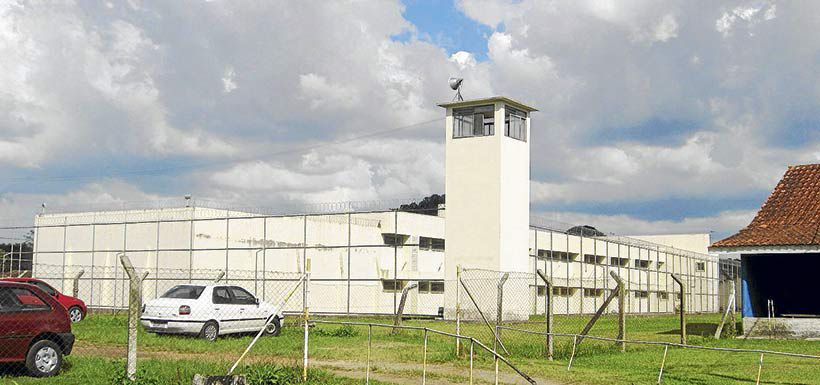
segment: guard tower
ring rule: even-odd
[[[445,130],[446,142],[446,198],[445,227],[446,241],[445,274],[447,281],[456,279],[456,266],[506,271],[528,272],[529,250],[530,159],[530,113],[538,110],[509,98],[498,96],[487,98],[438,104],[446,110]]]

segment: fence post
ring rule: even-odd
[[[77,298],[79,294],[79,288],[78,283],[79,285],[79,280],[84,273],[84,269],[81,269],[74,278],[73,281],[73,287],[72,291],[73,297]]]
[[[460,295],[461,289],[459,285],[461,278],[461,265],[457,265],[456,268],[456,305],[455,309],[456,313],[456,335],[461,335],[460,325],[461,317],[461,312]],[[456,353],[458,358],[462,352],[462,344],[460,338],[456,338]]]
[[[667,356],[669,344],[665,344],[665,346],[662,360],[658,377],[657,382],[658,385],[660,385],[662,381],[662,377],[666,358]]]
[[[370,362],[371,361],[372,339],[372,324],[368,324],[368,335],[367,344],[368,342],[367,351],[366,374],[366,385],[369,385]]]
[[[759,385],[762,372],[763,360],[764,354],[762,353],[761,352],[759,360],[759,364],[756,382],[756,385]]]
[[[303,364],[303,374],[302,378],[303,382],[307,382],[308,368],[308,359],[309,337],[309,309],[308,300],[310,281],[310,272],[308,267],[306,272],[304,292],[303,296],[304,324],[304,341]]]
[[[501,325],[503,320],[502,313],[503,315],[503,287],[505,283],[509,277],[509,273],[504,273],[498,283],[497,288],[497,307],[496,326]],[[501,338],[501,330],[497,327],[495,328],[496,334],[496,338],[499,342]]]
[[[216,283],[220,282],[225,275],[225,271],[220,271],[216,278],[215,278],[213,282]]]
[[[428,336],[428,329],[424,327],[423,344],[423,372],[422,385],[426,385],[427,367],[427,358]]]
[[[139,315],[140,297],[139,288],[139,278],[129,258],[124,254],[120,252],[119,257],[125,271],[129,278],[129,302],[128,325],[127,353],[126,370],[126,375],[132,382],[136,378],[137,344],[137,323]]]
[[[723,316],[716,330],[714,337],[715,339],[719,339],[726,321],[729,320],[729,327],[727,330],[727,336],[734,336],[736,333],[736,329],[734,312],[735,292],[735,285],[734,281],[731,277],[726,274],[723,275],[726,276],[728,282],[731,286],[730,296],[727,299],[726,308]]]
[[[554,352],[554,340],[552,332],[553,328],[553,318],[552,303],[553,305],[552,283],[539,268],[535,271],[545,283],[545,314],[546,344],[545,348],[548,360],[553,360]]]
[[[401,326],[402,318],[406,301],[409,291],[419,286],[417,282],[411,282],[403,288],[401,297],[396,315],[394,317],[394,327],[391,334],[395,334],[398,333],[398,327]]]
[[[680,326],[681,330],[680,334],[681,338],[681,344],[686,344],[687,337],[686,336],[686,290],[685,286],[683,282],[678,275],[674,273],[670,275],[673,279],[680,287]]]
[[[621,352],[625,352],[626,343],[625,342],[626,336],[625,325],[626,321],[625,316],[625,297],[626,289],[623,281],[615,271],[610,271],[610,275],[614,278],[618,285],[616,289],[618,292],[618,338]]]

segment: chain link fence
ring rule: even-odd
[[[590,325],[589,335],[615,338],[618,334],[619,303],[617,289],[618,283],[612,274],[621,278],[624,285],[623,303],[628,333],[631,337],[653,341],[677,341],[681,333],[679,317],[681,307],[679,287],[670,287],[664,291],[664,297],[654,300],[648,296],[656,296],[659,292],[650,286],[641,286],[628,280],[630,272],[623,268],[619,274],[613,269],[608,276],[603,276],[593,281],[560,277],[549,278],[542,270],[543,278],[537,274],[465,268],[461,271],[460,299],[461,321],[491,325],[485,328],[477,328],[478,338],[485,343],[493,343],[496,326],[510,326],[531,330],[544,331],[548,306],[553,317],[552,331],[558,333],[580,333],[594,316],[597,321]],[[722,315],[714,311],[699,311],[698,307],[686,304],[689,321],[688,330],[690,334],[705,336],[714,335]],[[684,300],[692,297],[684,280]],[[659,308],[651,312],[652,304]]]

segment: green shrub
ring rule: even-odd
[[[112,385],[165,385],[169,382],[162,380],[159,376],[143,370],[138,370],[135,377],[135,380],[131,380],[127,377],[126,372],[122,367],[114,373],[110,383]]]
[[[272,364],[261,364],[259,365],[251,365],[246,367],[246,378],[248,385],[286,385],[301,383],[301,373],[299,368],[293,367],[288,367]]]
[[[328,329],[318,328],[312,332],[319,336],[332,337],[354,337],[359,335],[359,332],[353,326],[349,325],[344,325],[337,328]]]

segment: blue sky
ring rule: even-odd
[[[642,2],[462,0],[457,4],[450,1],[375,0],[358,2],[269,3],[84,2],[55,6],[0,3],[0,224],[28,224],[43,201],[51,207],[85,207],[89,204],[178,199],[187,193],[232,205],[273,207],[338,201],[413,198],[444,192],[444,162],[440,101],[452,98],[447,76],[465,77],[465,98],[504,94],[537,107],[531,131],[533,213],[564,222],[590,224],[615,233],[715,232],[717,239],[745,226],[790,164],[820,163],[820,95],[814,85],[820,84],[820,41],[809,39],[820,26],[820,5],[737,0],[695,4],[684,1]],[[452,56],[462,50],[475,58]]]
[[[466,16],[456,5],[453,1],[443,0],[402,0],[405,7],[404,17],[416,27],[416,37],[421,40],[428,41],[446,50],[449,55],[460,50],[473,53],[478,61],[487,59],[487,39],[493,31],[490,27],[482,24]],[[394,36],[396,40],[405,41],[411,37],[410,32]],[[503,30],[503,25],[497,28]]]

